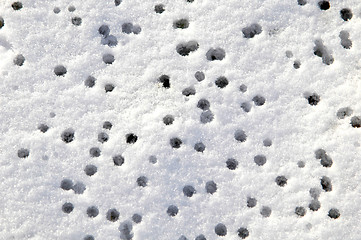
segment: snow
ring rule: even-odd
[[[0,208],[0,239],[86,239],[90,235],[97,239],[158,239],[163,240],[194,239],[202,234],[207,239],[337,239],[358,239],[361,219],[360,154],[361,85],[360,76],[361,2],[354,0],[332,0],[328,10],[321,10],[318,0],[277,1],[273,0],[237,1],[204,0],[120,1],[24,0],[20,9],[6,0],[0,3],[0,156],[1,195]],[[310,210],[311,201],[321,204],[317,211]],[[110,209],[115,209],[120,217],[114,219]]]

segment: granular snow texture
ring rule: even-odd
[[[26,0],[19,2],[4,0],[0,4],[0,192],[0,239],[95,239],[99,240],[128,239],[140,240],[231,239],[360,239],[361,199],[360,149],[361,129],[361,2],[354,0],[321,1],[317,0],[241,0],[162,0],[158,1],[126,0],[55,0]]]

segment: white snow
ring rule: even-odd
[[[115,239],[162,240],[194,239],[202,233],[207,239],[240,239],[237,231],[242,227],[249,231],[248,239],[359,239],[361,213],[360,158],[361,128],[351,127],[351,117],[361,116],[361,60],[361,3],[356,0],[331,0],[329,10],[320,10],[317,0],[308,0],[305,6],[298,5],[296,0],[285,1],[265,0],[242,1],[236,0],[196,0],[190,3],[185,0],[124,0],[116,7],[114,1],[24,0],[21,10],[13,10],[11,1],[5,0],[0,2],[0,14],[5,24],[0,30],[0,197],[0,239],[83,239],[88,234],[99,240]],[[59,183],[66,178],[84,184],[86,188],[83,194],[62,190]],[[196,106],[201,98],[209,100],[213,120],[204,124],[199,120],[203,110]],[[97,30],[105,23],[119,43],[111,48]],[[334,60],[330,65],[325,64],[314,52],[320,41]],[[319,199],[321,206],[317,212],[309,209],[311,188],[318,188],[321,192]],[[193,41],[200,46],[186,56],[178,55],[176,45]],[[322,147],[333,162],[331,167],[323,167],[314,152]],[[225,50],[224,60],[208,61],[205,54],[212,48]],[[253,38],[245,38],[241,30],[254,24],[261,26]],[[352,46],[349,50],[341,45],[340,31],[348,31]],[[331,179],[333,191],[325,192],[319,182],[324,175]],[[68,143],[62,141],[61,133],[70,128],[74,130],[74,140]],[[189,19],[189,28],[175,29],[172,24],[179,19]],[[338,109],[346,107],[352,108],[352,114],[340,120],[337,116]],[[108,221],[105,214],[114,207],[120,214],[117,221]],[[305,96],[316,92],[321,97],[317,105],[310,105]],[[342,8],[352,9],[353,17],[345,22],[339,14]],[[192,185],[197,192],[191,197],[186,197],[182,191],[185,185]],[[132,23],[137,34],[121,32],[123,23]],[[215,228],[220,222],[228,228],[225,236],[217,236]],[[88,177],[83,170],[90,164],[97,166],[97,173]],[[99,216],[89,218],[86,209],[95,205],[99,210]],[[217,184],[217,192],[208,194],[205,187],[210,180]],[[170,77],[170,88],[165,88],[158,80],[162,74]],[[228,85],[220,89],[214,82],[221,76],[227,77]],[[238,163],[236,170],[227,169],[226,161],[231,158],[237,159]],[[242,129],[248,137],[244,142],[235,140],[235,133]],[[53,69],[62,64],[66,69],[65,76],[56,76]],[[90,75],[96,78],[94,88],[85,87],[84,82]],[[167,215],[169,205],[176,205],[180,211],[173,217]],[[112,157],[121,154],[125,160],[123,165],[115,166]],[[265,155],[266,163],[259,167],[254,160],[255,155]],[[281,187],[275,183],[276,176],[286,176],[287,184]],[[63,213],[62,207],[68,201],[75,207],[71,213]],[[340,215],[336,220],[327,216],[332,208],[339,209]],[[125,137],[130,132],[138,137],[134,144],[128,144]],[[111,53],[116,60],[111,64],[105,64],[102,57]],[[139,187],[136,180],[142,175],[148,179],[147,186]],[[19,53],[26,59],[22,67],[13,63]],[[109,134],[109,141],[102,143],[97,140],[100,132]],[[258,107],[252,99],[257,95],[264,97],[265,103]],[[179,148],[172,148],[169,141],[178,137],[182,142]],[[247,197],[257,198],[257,205],[252,208],[247,207]],[[169,114],[175,118],[173,124],[165,125],[162,118]],[[306,208],[306,215],[302,217],[295,215],[295,207]],[[195,151],[194,145],[201,141],[206,147],[203,153]],[[102,154],[91,158],[89,150],[98,146]],[[19,158],[18,149],[29,149],[29,157]],[[153,11],[156,4],[164,4],[165,11],[160,14]],[[192,86],[196,93],[187,97],[181,91]],[[194,76],[197,71],[204,71],[205,79],[199,82]],[[272,209],[269,218],[261,215],[263,206]],[[140,223],[131,222],[134,213],[143,216]],[[115,90],[105,93],[105,84],[114,84]],[[80,26],[72,24],[72,17],[82,18]],[[113,124],[110,130],[101,128],[106,120]],[[37,128],[44,123],[50,128],[44,133]],[[248,113],[240,105],[246,102],[251,108]],[[294,60],[302,63],[299,69],[293,68]],[[272,140],[272,146],[264,146],[264,139]],[[156,156],[157,163],[150,163],[149,156]],[[244,94],[239,88],[243,84],[248,87]],[[303,161],[306,167],[298,168],[298,161]],[[71,6],[75,7],[73,13],[67,9]],[[58,6],[60,13],[53,13]]]

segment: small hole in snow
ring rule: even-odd
[[[116,155],[114,156],[113,157],[113,161],[114,165],[119,166],[123,165],[125,160],[123,156],[121,155]]]
[[[106,93],[111,92],[114,90],[115,86],[112,84],[106,84],[104,87],[104,89]]]
[[[163,117],[163,122],[165,125],[169,125],[173,124],[174,120],[174,117],[171,115],[165,115],[167,116]]]
[[[74,139],[75,132],[74,131],[72,128],[67,128],[69,129],[64,130],[61,135],[61,139],[66,143],[69,143],[73,141]]]
[[[164,12],[165,10],[165,6],[162,4],[157,4],[156,6],[155,4],[154,11],[159,14],[160,14]]]
[[[109,139],[109,135],[107,133],[103,132],[102,132],[98,134],[98,141],[102,143],[104,143],[108,141]]]
[[[107,212],[106,217],[107,220],[114,222],[118,220],[120,215],[120,214],[114,207],[113,209],[109,209]]]
[[[137,178],[137,182],[138,186],[142,187],[146,187],[148,182],[148,178],[144,176],[141,176]]]
[[[89,152],[91,157],[99,157],[101,154],[101,150],[97,147],[94,147],[90,148]]]
[[[174,20],[173,27],[176,28],[184,29],[189,27],[189,21],[186,19],[180,19],[175,21]]]
[[[67,73],[67,69],[62,65],[58,65],[54,68],[54,72],[56,76],[63,76]]]
[[[197,71],[194,76],[195,76],[196,80],[200,82],[204,80],[205,78],[205,74],[203,72],[199,71]]]
[[[88,76],[86,80],[84,82],[85,86],[91,88],[95,85],[96,80],[97,79],[92,76]]]
[[[181,139],[177,138],[174,138],[170,139],[170,144],[172,148],[180,148],[182,143]]]
[[[84,170],[84,172],[87,174],[85,175],[92,176],[97,172],[97,167],[94,165],[87,165]]]
[[[202,142],[199,142],[194,145],[194,149],[198,152],[203,152],[204,151],[206,147]]]
[[[88,217],[93,218],[97,216],[98,216],[99,212],[98,208],[95,206],[91,206],[87,208],[87,213]]]
[[[263,206],[260,212],[262,216],[267,218],[268,216],[269,218],[272,212],[271,208],[267,206]]]
[[[231,170],[235,170],[238,166],[239,162],[238,164],[238,161],[233,158],[229,158],[226,162],[226,164],[227,168]]]
[[[275,180],[276,184],[281,187],[284,187],[287,183],[287,178],[284,176],[277,176]]]
[[[194,187],[190,185],[186,185],[185,187],[184,185],[183,192],[186,197],[192,197],[196,192],[195,188]]]
[[[163,75],[159,77],[158,81],[163,84],[163,87],[166,88],[170,88],[170,77],[167,75]]]
[[[134,133],[130,133],[126,135],[126,142],[129,144],[134,144],[138,139],[138,138]]]
[[[11,5],[14,11],[15,10],[20,10],[23,6],[24,5],[20,2],[15,2]]]
[[[327,1],[319,1],[318,4],[321,10],[328,10],[330,7],[330,3]]]
[[[63,204],[62,209],[63,212],[68,214],[72,212],[74,208],[73,204],[69,202],[67,202]]]
[[[82,18],[78,17],[73,17],[71,20],[72,24],[76,26],[80,26],[82,22]]]
[[[110,54],[104,54],[103,57],[103,62],[107,64],[112,64],[115,60],[114,55]]]
[[[178,207],[174,205],[170,205],[167,210],[167,214],[172,217],[176,216],[177,215],[179,211]]]
[[[226,236],[227,234],[227,230],[226,226],[222,223],[218,223],[215,227],[215,233],[219,236]]]

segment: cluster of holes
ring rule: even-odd
[[[334,60],[332,56],[320,40],[315,40],[314,54],[322,58],[323,62],[328,65],[332,64]],[[197,105],[202,111],[200,120],[203,124],[213,121],[214,116],[210,109],[210,102],[205,99],[200,99]],[[79,181],[74,184],[71,179],[63,179],[60,186],[63,190],[72,190],[77,194],[82,194],[86,189],[85,185]],[[118,42],[115,36],[111,35],[109,26],[103,24],[98,30],[103,37],[102,43],[112,47],[116,46]],[[195,40],[190,42],[178,44],[176,50],[180,55],[185,56],[198,49],[199,45]],[[252,38],[262,32],[262,27],[256,23],[242,29],[243,34],[245,38]],[[132,222],[126,221],[120,224],[121,239],[133,239]],[[205,54],[208,61],[221,60],[225,57],[225,52],[222,48],[211,49]],[[312,188],[309,193],[313,199],[309,205],[310,210],[317,211],[321,206],[319,201],[320,191],[316,188]],[[333,162],[323,149],[318,149],[315,153],[317,159],[320,159],[322,167],[331,167]],[[138,35],[141,31],[140,26],[125,22],[122,26],[122,32],[128,34],[133,33]],[[340,31],[341,46],[347,49],[351,48],[352,44],[347,31]],[[73,142],[75,134],[74,130],[69,128],[63,131],[61,138],[63,142],[68,143]],[[332,191],[331,179],[324,175],[320,181],[322,189],[326,192]],[[113,222],[119,219],[120,213],[113,207],[106,214],[106,219]],[[214,229],[217,236],[227,236],[227,227],[222,223],[218,223]],[[187,185],[182,188],[184,196],[191,198],[198,191],[191,185]],[[244,143],[247,139],[247,134],[240,129],[235,131],[234,136],[236,141]],[[319,94],[313,93],[305,96],[310,105],[317,105],[320,100]],[[173,22],[173,27],[184,29],[189,27],[189,21],[184,18]],[[213,181],[208,181],[205,186],[206,192],[213,195],[217,190],[217,184]],[[95,206],[89,206],[86,212],[89,218],[93,218],[99,216],[99,209]],[[342,108],[337,112],[337,116],[340,120],[352,114],[352,110],[348,108]],[[86,175],[91,176],[97,173],[97,168],[94,164],[85,165],[84,171]],[[226,77],[220,76],[215,81],[215,85],[220,88],[225,88],[229,82]],[[259,154],[254,157],[254,162],[259,166],[263,166],[267,161],[266,156]],[[353,17],[350,9],[342,9],[340,12],[342,20],[347,21]],[[174,218],[179,212],[178,206],[170,205],[165,213]],[[56,76],[63,76],[68,72],[63,65],[59,65],[53,69]],[[231,170],[237,169],[239,162],[230,157],[226,162],[226,166]],[[265,104],[265,98],[259,94],[251,99],[257,107]],[[170,77],[163,74],[159,79],[164,88],[170,88]],[[147,187],[149,178],[141,176],[135,181],[139,187]],[[171,148],[180,148],[183,142],[177,137],[170,139]],[[133,133],[128,133],[125,140],[129,144],[137,143],[138,137]],[[62,205],[63,213],[71,213],[75,206],[71,203],[67,202]],[[124,157],[116,154],[113,158],[114,165],[119,166],[124,165]],[[278,186],[283,187],[287,184],[287,178],[283,176],[277,176],[275,181]],[[269,217],[273,211],[267,206],[262,206],[260,213],[263,217]],[[248,228],[240,227],[238,231],[238,236],[243,239],[249,236]],[[107,64],[112,64],[115,60],[113,54],[103,54],[103,61]],[[99,132],[98,141],[103,144],[109,140],[109,135],[105,132]],[[19,53],[14,60],[14,64],[20,66],[24,65],[25,57]],[[302,217],[306,215],[306,208],[299,206],[295,208],[295,215]],[[29,149],[20,148],[18,152],[18,158],[25,158],[29,156]],[[327,213],[330,218],[337,218],[341,215],[338,209],[333,208]],[[102,154],[98,147],[94,147],[89,150],[91,157],[98,157]],[[90,88],[95,85],[96,79],[90,75],[85,81],[85,85]],[[351,126],[356,127],[361,127],[361,118],[356,116],[351,119]],[[189,96],[196,94],[194,87],[189,87],[182,91],[182,95]],[[165,125],[172,125],[175,118],[171,115],[167,115],[162,119]],[[257,199],[248,196],[247,201],[247,207],[252,208],[257,205]],[[202,142],[197,142],[194,146],[194,151],[203,152],[206,147]],[[326,11],[330,6],[328,1],[319,1],[319,8]],[[131,218],[134,223],[139,223],[143,220],[141,214],[134,214]],[[199,71],[194,74],[197,81],[202,82],[205,78],[204,73]],[[154,9],[156,13],[160,14],[165,11],[163,4],[157,4]],[[244,111],[249,112],[251,108],[250,103],[245,102],[240,105]],[[77,26],[81,25],[81,17],[72,17],[72,23]],[[50,128],[45,124],[39,124],[38,129],[44,133]],[[116,87],[111,84],[105,84],[105,92],[111,92]],[[22,3],[17,2],[12,5],[14,11],[22,8]],[[104,122],[103,129],[110,130],[113,125],[109,122]],[[149,156],[149,162],[154,164],[158,162],[156,156]],[[273,144],[269,138],[263,141],[264,146],[268,147]],[[238,89],[243,93],[247,91],[247,86],[243,84]],[[299,60],[295,60],[293,65],[296,70],[301,64]],[[298,5],[305,5],[308,1],[298,0]],[[297,165],[301,168],[305,166],[303,161],[299,161]],[[75,6],[69,6],[69,12],[75,12]],[[4,25],[4,21],[0,16],[0,30]],[[289,51],[285,53],[289,59],[294,55]],[[196,237],[197,240],[206,239],[202,234]],[[90,234],[83,239],[95,239]],[[115,0],[116,7],[120,4],[122,0]],[[60,8],[54,8],[54,12],[60,12]],[[183,235],[180,239],[187,239]]]

